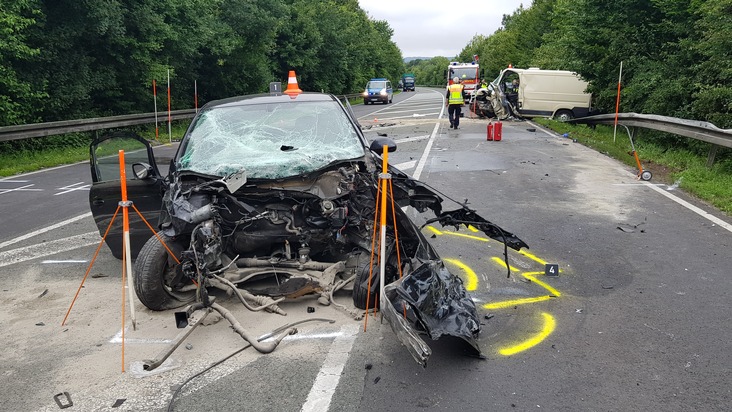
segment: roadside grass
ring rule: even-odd
[[[727,214],[732,216],[732,157],[728,151],[723,150],[717,155],[717,159],[711,168],[706,168],[707,156],[699,151],[675,147],[670,144],[663,144],[663,138],[645,139],[642,134],[635,138],[634,142],[643,167],[653,173],[653,181],[676,185],[688,193],[714,206]],[[618,126],[616,140],[613,142],[613,128],[609,126],[599,125],[594,128],[584,125],[574,125],[547,119],[533,119],[534,122],[551,129],[562,135],[567,134],[569,139],[573,139],[580,143],[630,166],[636,168],[635,160],[632,154],[632,148],[625,128]]]
[[[54,144],[49,147],[35,147],[15,149],[10,149],[7,144],[0,151],[0,177],[6,177],[52,167],[85,161],[89,159],[89,147],[95,132],[79,133],[41,138],[35,139],[54,139]],[[136,131],[140,135],[149,141],[154,145],[169,143],[167,127],[159,129],[159,141],[155,141],[155,128],[151,125],[147,125],[132,130]],[[171,129],[173,141],[180,140],[185,132],[190,120],[173,122]],[[111,145],[104,147],[110,153],[99,153],[113,155],[120,149],[136,149],[140,147],[134,143],[130,146],[122,145]],[[99,131],[100,136],[107,131]],[[70,142],[65,147],[63,141]]]

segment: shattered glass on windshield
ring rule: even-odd
[[[225,176],[244,169],[247,179],[277,179],[295,176],[319,170],[337,160],[358,158],[364,156],[364,147],[348,118],[335,102],[308,102],[297,104],[286,102],[261,105],[236,105],[215,107],[201,114],[190,132],[190,137],[180,160],[179,169],[214,176]]]

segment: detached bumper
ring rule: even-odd
[[[386,301],[382,303],[382,311],[399,340],[404,344],[419,364],[425,367],[432,350],[419,335],[427,333],[433,341],[445,335],[456,337],[465,341],[470,352],[476,356],[482,356],[477,340],[480,330],[480,324],[474,303],[464,288],[462,280],[449,272],[441,261],[432,261],[422,265],[413,272],[399,280],[390,284],[385,287]]]

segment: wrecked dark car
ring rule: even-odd
[[[369,145],[351,111],[329,94],[303,93],[296,96],[278,95],[247,96],[208,103],[197,113],[174,155],[171,148],[152,148],[144,139],[132,136],[140,150],[128,150],[132,173],[128,174],[129,199],[159,229],[158,238],[132,214],[131,245],[135,257],[134,288],[142,304],[153,310],[168,310],[194,302],[209,303],[208,289],[217,286],[237,296],[249,309],[281,312],[278,302],[314,294],[322,305],[332,304],[335,290],[352,288],[354,315],[376,305],[418,362],[424,365],[431,351],[418,335],[427,334],[434,340],[446,335],[462,338],[479,355],[477,340],[480,326],[475,307],[460,278],[450,273],[419,229],[403,209],[409,205],[420,212],[431,211],[428,222],[438,222],[444,226],[470,225],[512,248],[528,247],[523,241],[461,205],[449,212],[442,209],[443,199],[433,189],[390,166],[394,208],[388,214],[385,241],[385,302],[379,300],[379,258],[370,256],[378,242],[375,217],[382,148],[396,149],[396,143],[383,137]],[[101,234],[108,228],[119,198],[119,182],[102,176],[116,161],[116,157],[105,157],[103,147],[120,136],[115,134],[94,140],[91,151],[93,184],[89,200]],[[152,156],[167,156],[171,158],[164,178]],[[121,257],[121,245],[109,235],[106,241],[115,256]]]

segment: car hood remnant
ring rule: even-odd
[[[163,207],[159,211],[161,236],[176,257],[172,257],[154,236],[143,245],[131,245],[140,252],[135,263],[135,290],[140,301],[151,310],[169,310],[195,301],[209,307],[208,288],[226,289],[251,310],[285,314],[278,304],[285,300],[314,294],[320,304],[337,306],[357,318],[362,317],[368,301],[372,307],[380,290],[378,257],[370,258],[374,248],[375,216],[382,145],[397,149],[393,140],[383,137],[369,145],[351,114],[331,95],[303,93],[293,100],[286,96],[255,96],[208,103],[194,119],[173,160],[167,178],[155,177],[162,185]],[[402,209],[409,205],[421,213],[430,210],[435,216],[426,222],[457,227],[471,225],[515,250],[527,245],[520,239],[483,218],[464,205],[452,211],[442,211],[443,198],[434,189],[390,166],[393,189],[394,214],[388,213],[385,239],[385,290],[388,302],[377,302],[398,336],[419,363],[425,365],[431,351],[420,335],[436,339],[446,335],[463,339],[479,355],[477,339],[480,329],[476,308],[460,278],[450,273],[419,228]],[[352,286],[353,309],[334,302],[332,294],[348,285]]]

